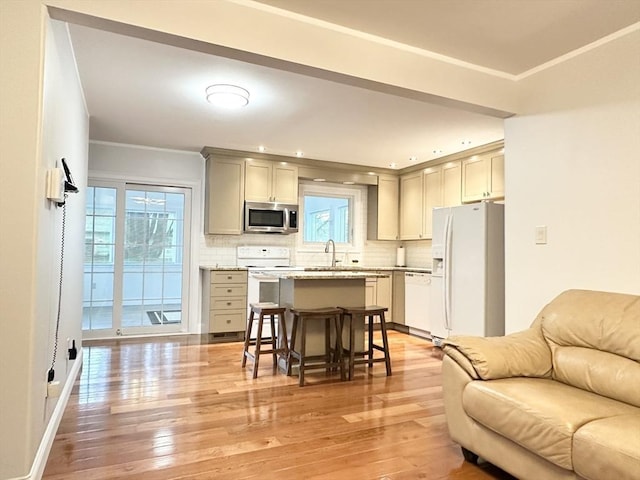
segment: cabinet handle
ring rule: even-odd
[[[226,323],[229,324],[231,323],[231,320],[226,320]]]
[[[232,289],[227,289],[227,293],[231,293],[232,291]]]
[[[233,304],[231,302],[227,302],[227,306],[229,306]]]
[[[231,280],[233,278],[230,274],[227,278],[229,280]]]

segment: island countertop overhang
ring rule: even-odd
[[[286,271],[288,272],[276,273],[270,272],[270,276],[284,280],[311,280],[334,279],[344,280],[347,279],[359,279],[389,277],[392,273],[382,273],[363,271]]]

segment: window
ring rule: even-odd
[[[301,198],[300,213],[302,234],[300,239],[303,249],[314,250],[320,247],[324,249],[325,243],[330,239],[334,240],[338,246],[351,249],[360,249],[362,244],[362,203],[361,199],[363,186],[320,185],[315,183],[301,183]]]
[[[350,228],[349,221],[350,215],[351,204],[350,198],[313,195],[305,195],[303,208],[304,214],[304,242],[325,242],[330,239],[340,243],[351,243]]]

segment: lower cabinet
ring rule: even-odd
[[[393,271],[392,288],[392,304],[393,310],[392,314],[393,322],[396,324],[405,325],[405,278],[404,271]]]
[[[366,285],[365,300],[367,305],[376,305],[388,308],[388,312],[385,313],[385,319],[387,323],[391,322],[393,317],[392,306],[392,285],[391,272],[389,277],[366,278]],[[377,273],[385,274],[389,272],[374,272]]]
[[[203,278],[203,319],[208,319],[208,330],[210,334],[225,336],[231,333],[236,333],[239,338],[244,334],[246,328],[247,300],[247,272],[230,270],[205,270]]]

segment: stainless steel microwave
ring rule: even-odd
[[[274,203],[245,202],[244,219],[244,232],[249,233],[279,233],[286,234],[298,232],[298,205]]]

